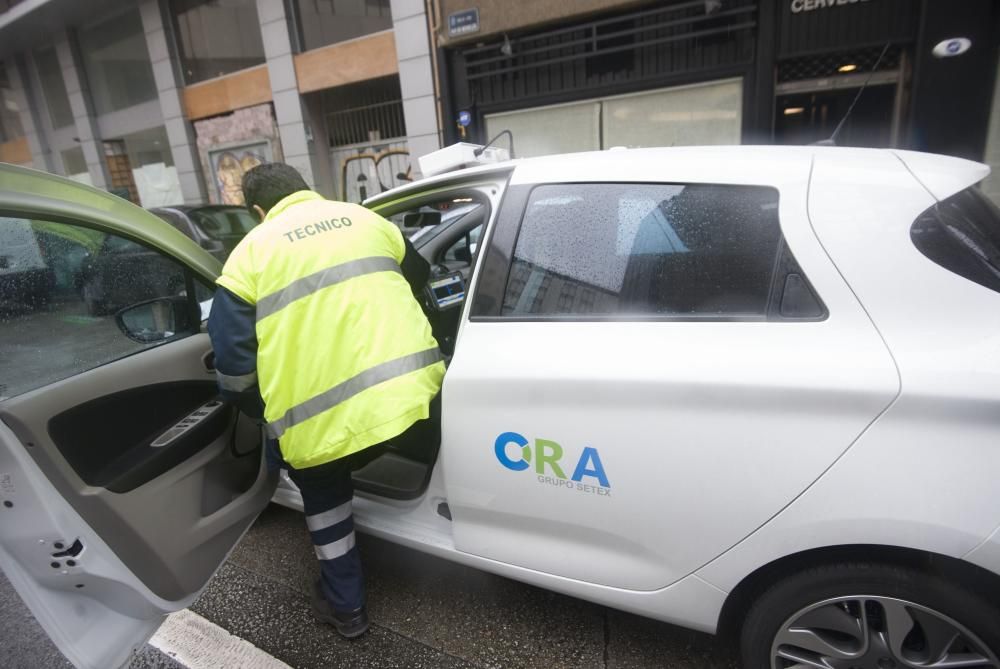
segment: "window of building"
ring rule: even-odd
[[[14,98],[14,93],[7,76],[6,64],[0,61],[0,144],[22,137],[24,133],[20,118],[19,108]]]
[[[266,61],[257,9],[255,0],[170,0],[169,7],[173,20],[185,82],[189,84],[221,76],[262,64]]]
[[[36,53],[34,59],[44,98],[45,105],[53,128],[62,128],[74,124],[74,117],[70,105],[60,63],[54,48],[47,48]]]
[[[396,74],[386,77],[378,78],[329,89],[323,92],[321,103],[332,147],[368,143],[376,143],[395,138],[402,138],[406,135],[399,78]]]
[[[742,80],[734,79],[559,105],[550,106],[486,115],[487,137],[493,137],[503,130],[511,130],[517,140],[517,157],[527,157],[568,152],[605,149],[614,146],[640,147],[727,144],[739,144],[741,140],[742,112]]]
[[[389,0],[295,0],[295,7],[303,45],[306,50],[312,49],[393,28]]]
[[[184,267],[162,254],[128,240],[79,226],[53,222],[0,217],[0,258],[7,259],[0,270],[0,298],[5,306],[0,315],[4,336],[0,342],[0,401],[133,354],[150,346],[128,339],[115,324],[115,311],[146,300],[182,294],[187,284]]]
[[[155,99],[157,91],[140,16],[136,8],[79,31],[79,39],[83,62],[88,78],[93,102],[97,114],[104,114]]]
[[[116,157],[119,162],[127,162],[136,191],[139,204],[144,207],[175,205],[183,201],[178,175],[173,160],[166,132],[163,126],[126,135],[122,139],[124,153]]]
[[[518,237],[501,313],[510,316],[660,316],[761,319],[767,315],[777,259],[782,239],[778,217],[778,193],[771,188],[746,186],[614,184],[548,184],[532,190]]]
[[[87,166],[84,154],[80,147],[75,147],[61,152],[62,162],[63,160],[64,175],[73,180],[90,185],[94,185]]]
[[[947,199],[925,211],[911,226],[911,240],[920,252],[932,261],[950,271],[996,292],[1000,292],[1000,209],[976,188],[970,188]]]

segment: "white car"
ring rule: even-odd
[[[454,267],[442,268],[427,295],[438,339],[453,338],[443,393],[443,441],[413,453],[394,449],[356,474],[356,528],[434,555],[599,603],[698,630],[740,637],[746,669],[942,667],[1000,668],[1000,214],[975,188],[989,169],[974,162],[910,152],[809,146],[684,148],[610,151],[533,159],[471,168],[409,184],[365,203],[386,217],[454,200],[483,203],[484,223],[465,300],[454,302]],[[0,509],[0,564],[64,653],[80,667],[112,667],[153,632],[166,613],[190,604],[272,493],[252,428],[214,401],[203,361],[209,339],[178,310],[162,344],[148,343],[160,311],[145,314],[142,351],[0,401],[0,497],[14,506]],[[76,206],[79,224],[123,233],[178,258],[197,281],[211,280],[212,269],[180,239],[158,239],[145,224],[111,222],[140,214]],[[299,492],[283,479],[273,499],[301,509]],[[26,182],[15,168],[2,167],[0,192]],[[454,244],[469,245],[469,230],[456,225]],[[34,219],[66,210],[38,204]],[[148,403],[169,398],[172,406],[152,412]],[[74,200],[94,192],[74,185]]]

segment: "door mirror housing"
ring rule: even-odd
[[[154,299],[131,305],[120,310],[114,316],[119,329],[130,339],[142,344],[161,343],[191,333],[195,326],[188,300],[185,296],[174,296]]]
[[[421,211],[406,213],[403,218],[403,228],[418,228],[435,226],[441,223],[441,212],[433,210]]]
[[[455,249],[454,254],[456,260],[466,263],[471,265],[472,261],[472,251],[470,247],[466,245]]]

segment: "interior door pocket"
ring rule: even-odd
[[[128,492],[159,476],[224,435],[233,421],[233,408],[219,400],[215,383],[207,381],[193,381],[155,384],[132,389],[100,397],[55,415],[49,422],[48,429],[52,441],[79,477],[89,485],[120,493]]]

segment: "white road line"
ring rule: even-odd
[[[185,609],[171,614],[149,641],[150,645],[190,669],[291,669],[289,666],[243,639],[232,634],[197,614]]]

